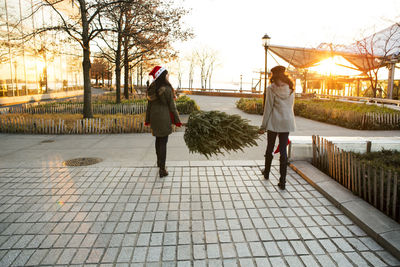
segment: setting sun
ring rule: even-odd
[[[361,74],[360,73],[360,71],[355,70],[355,66],[354,66],[349,62],[341,56],[333,56],[322,61],[313,67],[310,68],[311,71],[315,71],[321,74],[326,75],[344,75],[348,76]]]

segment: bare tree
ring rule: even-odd
[[[208,88],[211,89],[211,83],[213,75],[214,69],[216,68],[218,59],[217,52],[213,50],[210,53],[208,64],[207,72],[206,77],[207,75],[208,83],[209,83]]]
[[[103,18],[98,17],[98,23],[103,25],[110,30],[99,33],[102,41],[101,44],[103,45],[98,45],[99,49],[102,51],[102,55],[115,65],[115,74],[116,96],[116,103],[121,103],[121,98],[120,96],[121,92],[121,88],[122,48],[123,36],[124,24],[124,20],[126,9],[128,8],[128,4],[124,2],[120,2],[107,8]],[[107,47],[104,50],[103,46]]]
[[[182,29],[181,24],[181,18],[187,11],[171,7],[169,2],[165,1],[137,0],[127,0],[127,2],[115,6],[108,12],[106,16],[112,25],[111,30],[113,37],[107,34],[101,34],[103,40],[107,45],[109,49],[113,51],[112,55],[107,55],[115,63],[116,81],[117,103],[120,102],[120,80],[121,68],[124,67],[124,94],[125,98],[129,97],[128,91],[129,87],[129,70],[140,64],[141,71],[143,59],[149,61],[161,58],[167,60],[175,57],[175,52],[171,46],[172,41],[181,40],[185,40],[190,36],[190,32]],[[143,72],[140,71],[141,77]]]
[[[206,75],[207,67],[207,63],[209,55],[209,51],[205,48],[200,48],[202,49],[198,49],[195,51],[196,61],[198,66],[200,70],[200,75],[201,87],[202,89],[206,88],[207,77]]]
[[[187,59],[189,63],[188,84],[188,88],[191,89],[193,88],[194,73],[194,69],[196,64],[196,59],[195,54],[193,51],[192,53]]]
[[[34,2],[33,9],[31,16],[44,8],[50,8],[54,13],[58,15],[58,24],[44,26],[27,35],[27,37],[32,37],[39,33],[46,31],[61,31],[66,33],[73,40],[79,44],[82,49],[83,58],[82,62],[84,86],[84,101],[83,114],[84,118],[89,118],[93,117],[91,102],[91,93],[90,74],[91,64],[90,60],[91,50],[91,42],[102,32],[110,29],[103,28],[98,19],[102,17],[102,15],[107,7],[115,5],[121,2],[126,2],[123,0],[76,0],[71,2],[62,0],[31,0]]]
[[[386,66],[391,60],[394,55],[399,52],[400,32],[400,24],[395,24],[382,31],[375,33],[368,37],[356,42],[355,48],[359,54],[363,56],[362,63],[359,65],[367,76],[370,84],[370,87],[372,91],[373,97],[377,97],[377,91],[379,87],[378,78],[378,73],[381,67]]]
[[[124,43],[124,66],[130,64],[132,68],[140,63],[141,75],[141,81],[143,78],[143,62],[147,60],[146,66],[155,61],[162,59],[165,63],[177,57],[176,53],[171,44],[177,41],[185,41],[193,36],[190,29],[183,29],[182,24],[182,17],[187,14],[187,10],[173,7],[169,1],[163,1],[141,0],[136,5],[134,12],[128,12],[126,27],[124,33],[125,42]],[[124,80],[128,80],[127,76]]]
[[[211,86],[211,82],[210,80],[212,76],[215,66],[217,58],[217,53],[213,49],[206,47],[204,47],[199,49],[195,50],[195,53],[196,61],[200,70],[201,88],[207,88],[207,83],[209,80],[209,87]]]

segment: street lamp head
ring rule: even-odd
[[[265,34],[262,38],[263,46],[265,47],[269,46],[270,42],[270,38],[271,39],[268,35],[269,34]]]

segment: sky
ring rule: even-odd
[[[187,42],[174,44],[182,57],[189,55],[194,48],[207,47],[216,51],[218,56],[218,66],[214,73],[213,83],[218,84],[225,82],[239,82],[242,75],[244,89],[250,89],[251,80],[259,76],[256,72],[264,69],[264,51],[261,38],[266,32],[271,38],[271,44],[278,45],[304,47],[315,47],[322,43],[349,44],[400,21],[400,0],[287,0],[283,1],[255,0],[175,0],[176,4],[191,10],[184,20],[184,24],[193,30],[195,38]],[[276,61],[268,56],[268,69],[279,64],[288,65],[280,60]],[[199,76],[197,71],[195,79]],[[184,80],[183,87],[187,84]]]

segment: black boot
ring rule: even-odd
[[[168,176],[168,172],[165,167],[164,165],[164,167],[160,167],[159,172],[160,179],[161,178],[167,176]]]
[[[269,179],[269,175],[272,161],[273,157],[273,155],[271,154],[266,154],[265,157],[265,169],[262,170],[262,173],[265,179],[267,180]]]
[[[285,188],[286,179],[287,169],[287,158],[283,159],[280,159],[280,177],[278,185],[280,189],[284,190]]]

